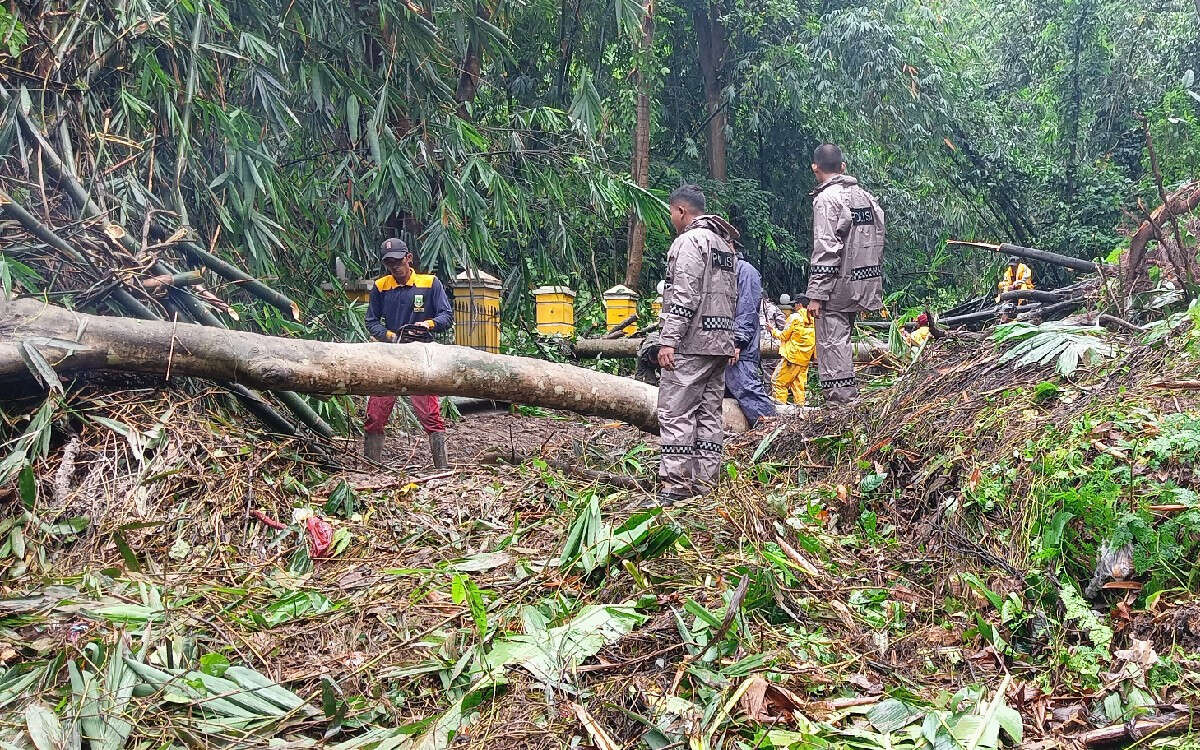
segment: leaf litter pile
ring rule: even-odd
[[[964,333],[932,343],[902,375],[876,383],[854,409],[810,410],[730,441],[727,480],[716,495],[665,511],[647,508],[641,481],[655,473],[653,445],[635,430],[533,410],[469,417],[452,427],[452,442],[467,458],[452,471],[398,470],[421,435],[393,440],[387,468],[358,464],[353,446],[258,437],[218,406],[212,394],[133,384],[120,392],[88,385],[7,416],[6,483],[0,487],[0,558],[5,569],[0,614],[0,748],[230,747],[441,748],[451,747],[932,748],[1187,746],[1200,679],[1200,503],[1196,496],[1200,429],[1193,336],[1141,340],[1049,325],[1008,329],[1016,342],[1043,337],[1016,361],[1007,348]]]

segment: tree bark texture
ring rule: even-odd
[[[469,30],[467,45],[461,65],[455,98],[460,105],[459,110],[460,116],[466,116],[466,107],[472,103],[478,91],[481,68],[482,46],[480,38],[481,34],[474,26]],[[478,2],[475,7],[475,18],[489,23],[492,15],[492,9]]]
[[[631,178],[637,186],[643,188],[648,186],[650,135],[649,77],[646,73],[647,66],[652,62],[654,31],[653,17],[654,7],[653,0],[646,0],[643,4],[642,35],[639,53],[639,63],[634,72],[635,86],[637,91],[635,132],[632,155]],[[624,285],[634,291],[638,291],[644,256],[646,233],[645,223],[638,218],[635,212],[631,212],[629,217],[628,256]]]
[[[195,377],[259,388],[322,394],[392,395],[431,393],[529,404],[625,421],[650,432],[657,432],[657,389],[647,383],[569,365],[437,344],[334,343],[277,337],[196,325],[84,314],[30,299],[0,302],[0,381],[27,377],[29,373],[21,349],[35,348],[58,373],[98,370]],[[734,401],[725,400],[726,429],[744,432],[747,423]]]
[[[706,3],[692,11],[698,40],[698,56],[705,97],[708,134],[706,148],[709,175],[712,180],[725,181],[727,174],[727,166],[725,132],[727,123],[727,116],[722,100],[724,63],[729,48],[724,27],[720,19],[720,9],[714,5]]]

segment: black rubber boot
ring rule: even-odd
[[[434,432],[428,434],[433,464],[436,469],[448,469],[449,465],[446,442],[446,436],[444,432]]]
[[[367,459],[377,463],[381,461],[385,437],[383,434],[376,434],[368,433],[364,435],[364,455]]]

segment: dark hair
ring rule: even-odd
[[[841,151],[836,145],[829,143],[823,143],[814,150],[812,159],[814,164],[816,164],[820,170],[826,173],[839,173],[842,169],[842,164],[845,160]]]
[[[803,307],[807,307],[811,300],[807,295],[801,294],[797,296],[797,302]]]
[[[684,184],[677,188],[669,195],[668,205],[682,204],[687,205],[693,212],[702,213],[706,210],[706,199],[701,189],[697,186],[693,184]]]

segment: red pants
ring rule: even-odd
[[[446,427],[441,412],[438,397],[433,395],[413,395],[408,398],[422,427],[427,433],[444,432]],[[365,427],[365,432],[369,434],[383,434],[397,399],[393,396],[370,396],[368,400]]]

